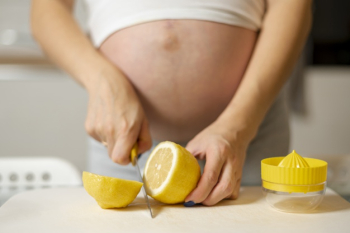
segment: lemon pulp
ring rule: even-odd
[[[183,147],[175,143],[166,141],[159,144],[151,153],[146,163],[144,175],[144,181],[147,194],[153,198],[164,203],[172,204],[184,202],[184,201],[187,196],[197,185],[200,175],[200,167],[195,157]]]
[[[147,171],[147,175],[149,182],[148,181],[149,188],[153,190],[159,188],[165,181],[171,168],[172,164],[173,155],[171,149],[169,148],[160,148],[155,154],[153,158],[150,162],[149,166],[154,168],[152,169],[148,169]]]
[[[83,184],[85,189],[97,202],[100,207],[105,209],[108,208],[118,208],[125,207],[131,203],[135,199],[141,188],[143,184],[140,182],[110,177],[95,174],[83,171]]]

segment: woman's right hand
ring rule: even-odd
[[[133,87],[123,73],[121,72],[94,48],[87,36],[83,33],[72,15],[74,0],[58,0],[60,1],[32,0],[31,20],[32,32],[38,42],[47,55],[57,64],[67,72],[86,88],[89,94],[89,101],[87,118],[85,124],[87,132],[94,138],[101,142],[107,143],[108,151],[109,155],[114,162],[121,164],[128,164],[131,149],[135,142],[138,141],[139,153],[143,153],[151,147],[151,139],[147,121],[144,112]]]
[[[107,145],[109,157],[116,163],[124,165],[130,163],[130,151],[137,140],[138,144],[138,153],[142,153],[150,149],[152,144],[148,123],[143,109],[133,87],[126,77],[120,72],[109,72],[109,75],[104,75],[87,88],[89,95],[88,113],[86,118],[85,127],[89,135],[98,141]]]
[[[121,164],[128,164],[131,149],[135,142],[138,141],[139,153],[142,153],[151,148],[151,139],[147,121],[144,112],[133,87],[123,73],[121,72],[94,48],[90,41],[77,24],[72,15],[74,0],[47,1],[45,0],[32,0],[31,20],[32,30],[33,34],[46,54],[57,64],[67,72],[86,88],[89,94],[89,98],[88,113],[85,125],[87,131],[92,137],[101,142],[107,143],[108,151],[109,155],[114,162]]]

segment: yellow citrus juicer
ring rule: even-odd
[[[321,202],[324,196],[326,188],[327,170],[327,162],[318,159],[308,158],[304,158],[298,154],[294,151],[285,157],[276,157],[264,159],[261,162],[261,171],[263,192],[269,205],[278,210],[286,212],[305,212],[315,209]]]

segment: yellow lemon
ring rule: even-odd
[[[85,189],[97,202],[101,208],[118,208],[125,207],[129,204],[135,199],[141,188],[143,184],[140,182],[110,177],[95,174],[83,171],[83,184]]]
[[[200,175],[200,167],[195,157],[191,153],[181,146],[175,143],[166,141],[157,145],[150,155],[146,163],[145,167],[143,180],[144,180],[146,190],[148,195],[157,200],[164,203],[171,204],[184,202],[186,197],[197,185]]]

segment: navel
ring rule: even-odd
[[[177,34],[176,21],[172,20],[166,20],[165,24],[165,28],[164,33],[162,40],[162,47],[167,51],[172,52],[177,51],[180,47],[180,42],[179,38]]]

